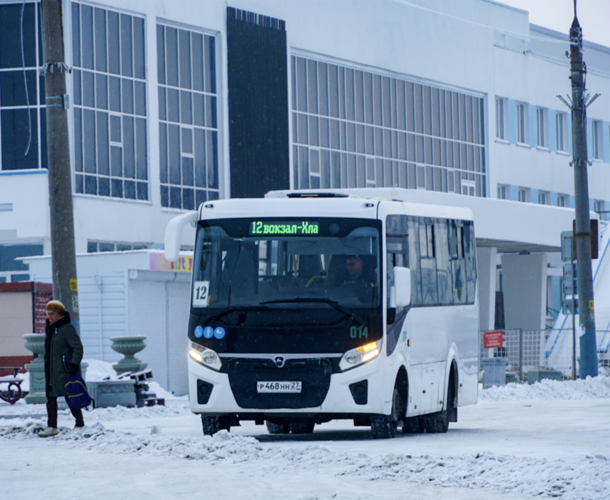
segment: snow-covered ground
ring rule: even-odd
[[[86,428],[73,431],[73,420],[67,410],[59,412],[61,432],[56,438],[40,439],[35,432],[45,426],[45,407],[20,402],[13,406],[0,402],[0,499],[78,499],[109,498],[141,500],[178,498],[269,499],[357,499],[388,498],[481,499],[500,498],[511,500],[531,498],[610,499],[610,378],[600,376],[594,379],[562,382],[547,381],[531,386],[513,384],[480,392],[480,403],[460,409],[458,424],[451,424],[448,434],[399,435],[395,440],[372,440],[369,430],[341,420],[321,425],[309,436],[270,436],[263,427],[250,423],[212,437],[203,437],[199,418],[190,413],[186,399],[168,396],[167,407],[97,409],[85,413]]]

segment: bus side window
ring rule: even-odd
[[[411,302],[413,306],[418,306],[422,305],[421,277],[419,247],[419,222],[417,217],[409,217],[407,225],[408,260],[408,264],[411,271],[412,289],[412,293]]]
[[[422,284],[422,305],[438,305],[437,271],[436,267],[435,250],[434,224],[433,219],[425,219],[421,218],[419,226],[420,250],[421,282]]]
[[[462,226],[458,225],[458,221],[452,220],[449,223],[449,243],[450,253],[451,259],[460,259],[464,258],[463,230]]]
[[[437,244],[436,249],[437,277],[439,305],[449,305],[453,304],[453,284],[451,268],[451,261],[449,252],[448,231],[448,221],[438,219],[435,225],[435,230]]]
[[[448,227],[449,233],[449,255],[452,260],[458,258],[457,251],[457,230],[456,226],[455,221],[451,220],[449,223],[449,229]]]
[[[406,235],[407,227],[407,220],[406,216],[398,215],[393,215],[387,217],[386,226],[387,237],[386,242],[386,274],[388,307],[390,307],[390,303],[392,291],[394,284],[394,269],[397,267],[408,267],[408,240]],[[406,312],[406,307],[397,307],[394,312],[392,321],[388,315],[387,345],[386,348],[388,356],[394,352],[400,338],[403,322]]]
[[[406,267],[405,253],[403,247],[403,238],[389,237],[387,243],[387,296],[390,297],[391,289],[394,284],[394,267]]]
[[[464,236],[463,238],[464,246],[463,244],[465,258],[466,276],[467,303],[471,304],[475,304],[476,280],[477,275],[476,262],[476,255],[473,225],[472,221],[464,223],[463,232]]]
[[[465,304],[467,301],[466,281],[463,240],[463,230],[462,223],[454,220],[450,222],[450,234],[451,256],[452,258],[451,263],[453,283],[453,304]]]

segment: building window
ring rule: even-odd
[[[509,192],[509,186],[505,185],[499,185],[497,186],[498,194],[498,199],[503,199],[505,200],[510,198]]]
[[[602,121],[594,120],[592,122],[592,154],[594,159],[603,160],[603,154],[604,156],[603,147],[603,126]]]
[[[148,200],[147,118],[145,48],[145,27],[144,18],[72,2],[72,20],[74,123],[75,192],[85,194],[137,200]]]
[[[609,219],[609,215],[606,211],[606,205],[605,201],[601,200],[594,200],[594,211],[600,216],[600,220],[605,221]]]
[[[507,99],[498,97],[496,97],[496,138],[502,140],[508,140],[507,127],[508,120],[507,109]]]
[[[159,128],[161,203],[163,207],[192,210],[206,200],[219,198],[217,101],[215,55],[215,37],[162,24],[157,24],[159,103]]]
[[[486,196],[486,163],[484,131],[484,100],[479,97],[375,73],[293,55],[292,60],[292,186],[296,188],[397,187]]]
[[[538,194],[538,203],[542,205],[549,205],[550,203],[550,193],[545,191],[539,191]]]
[[[557,206],[560,207],[569,207],[569,195],[563,194],[558,194],[557,199]]]
[[[530,189],[528,188],[519,187],[518,190],[518,201],[523,202],[530,202]]]
[[[44,77],[38,74],[38,70],[43,64],[41,49],[41,20],[40,5],[33,2],[21,2],[10,4],[0,4],[0,170],[14,170],[47,168],[45,97]],[[20,35],[23,27],[23,37]]]
[[[29,270],[29,266],[19,259],[23,257],[43,255],[43,244],[19,244],[17,245],[0,245],[0,282],[9,282],[26,281],[30,279]]]
[[[537,139],[537,146],[540,148],[548,148],[548,130],[547,109],[539,107],[536,110]]]
[[[476,185],[474,181],[466,179],[461,179],[461,194],[469,196],[476,196]]]
[[[87,253],[114,252],[147,249],[152,245],[144,244],[136,244],[116,242],[88,241],[87,248]]]
[[[557,151],[565,152],[568,150],[567,145],[568,130],[567,127],[567,114],[562,112],[556,112],[556,133],[557,147]]]
[[[517,137],[517,142],[521,144],[528,144],[528,105],[525,103],[517,103],[516,108],[516,115]]]

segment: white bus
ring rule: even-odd
[[[215,200],[203,203],[197,212],[188,213],[171,220],[166,231],[166,259],[176,260],[182,227],[190,222],[197,226],[194,258],[189,328],[188,376],[191,411],[202,416],[203,432],[208,435],[248,420],[267,425],[270,433],[312,433],[315,425],[335,419],[350,419],[358,426],[370,426],[374,438],[392,438],[400,427],[403,432],[446,433],[449,423],[457,421],[458,407],[477,402],[478,341],[478,303],[473,214],[467,209],[349,196],[340,190],[333,192],[289,192],[272,198]]]

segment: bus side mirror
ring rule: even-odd
[[[410,269],[403,267],[394,267],[394,295],[395,307],[408,307],[411,303],[411,273]]]
[[[196,223],[198,216],[198,211],[192,211],[174,218],[167,224],[165,233],[164,250],[166,260],[173,262],[179,258],[180,254],[180,245],[183,228],[189,223]]]

